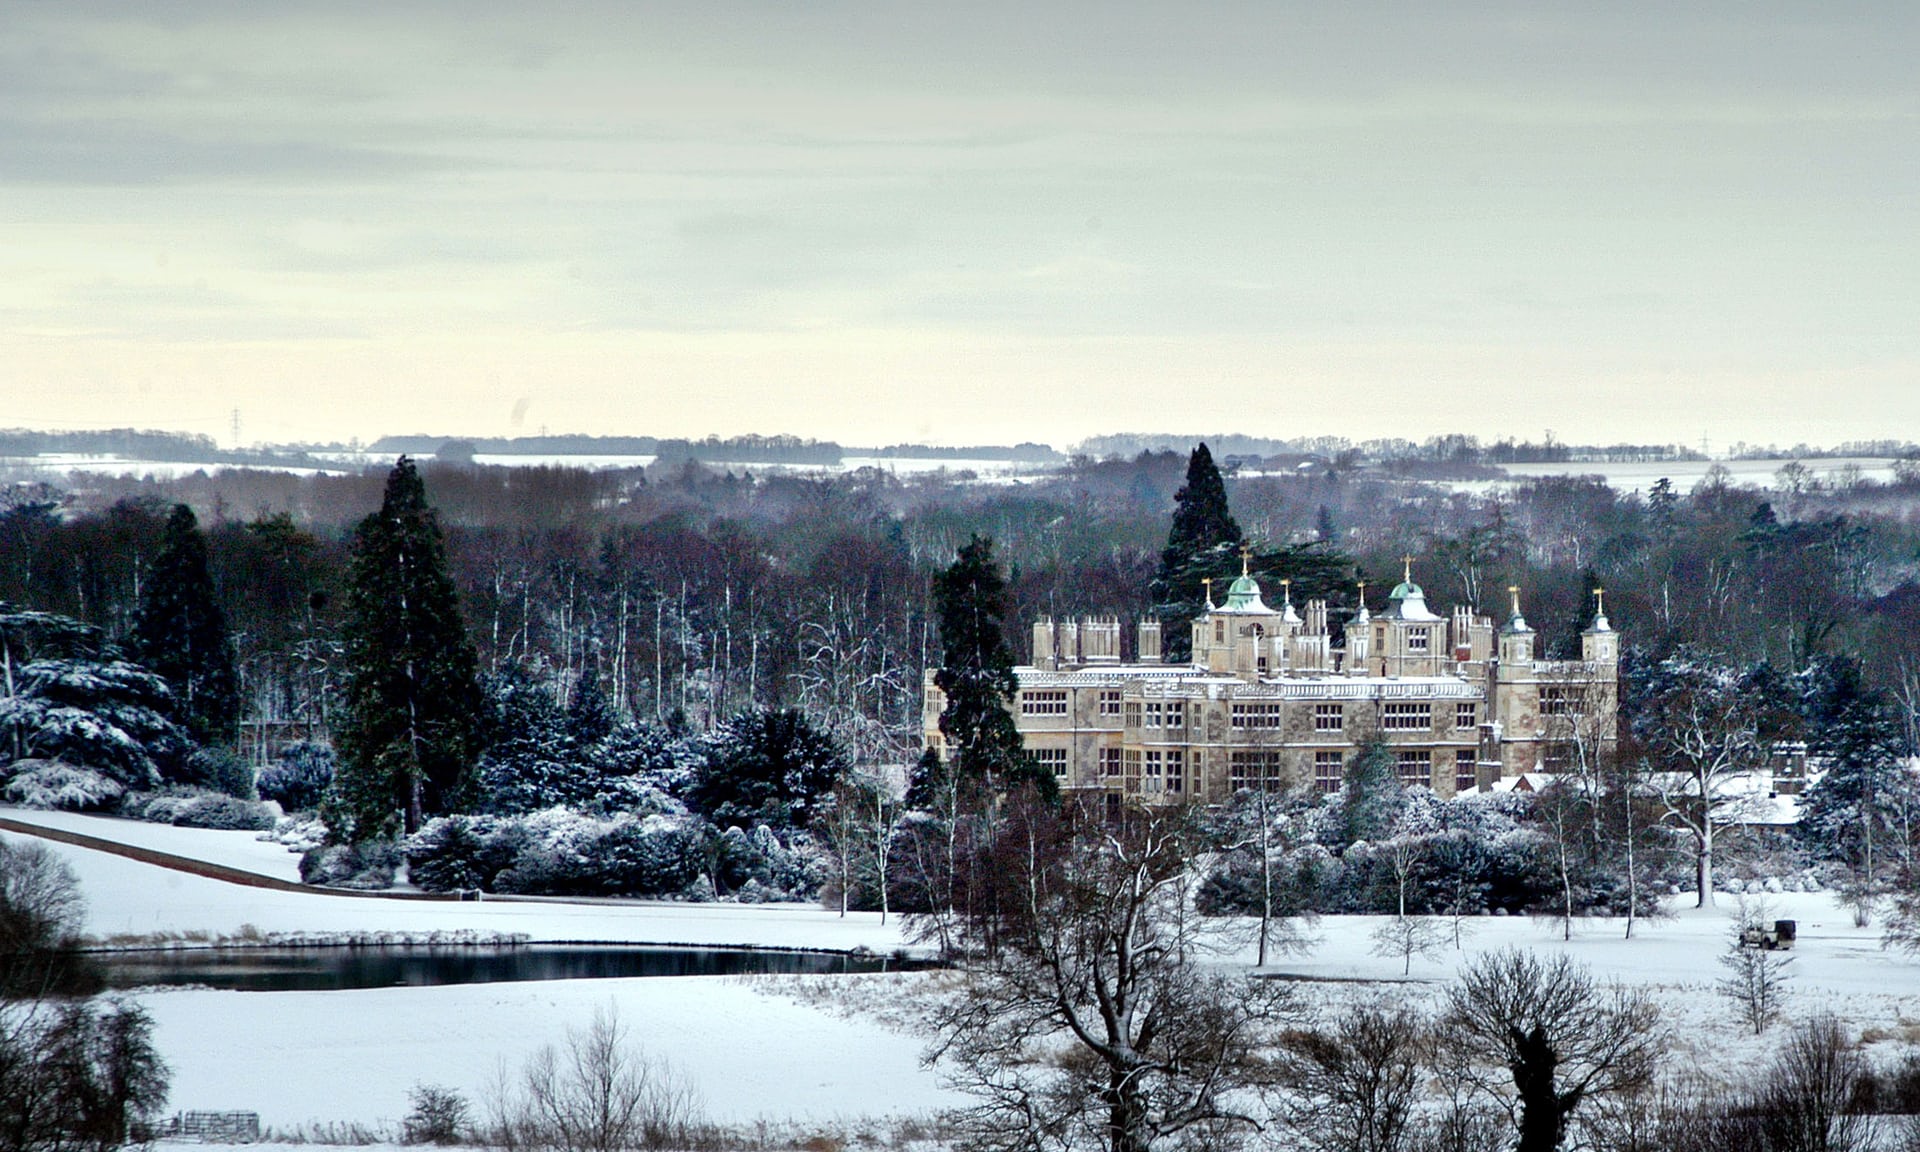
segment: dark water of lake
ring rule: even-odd
[[[925,965],[880,957],[859,957],[828,953],[594,945],[529,945],[514,947],[263,948],[135,951],[96,954],[111,988],[194,986],[246,991],[315,991],[542,980],[752,974],[833,974],[886,972]]]

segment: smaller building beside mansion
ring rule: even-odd
[[[1112,616],[1034,622],[1031,663],[1015,669],[1020,688],[1011,706],[1028,751],[1053,770],[1063,790],[1219,804],[1241,788],[1339,787],[1345,762],[1362,746],[1377,739],[1391,747],[1404,783],[1427,785],[1443,796],[1524,773],[1564,769],[1607,750],[1616,735],[1618,640],[1602,609],[1582,636],[1581,660],[1542,661],[1514,590],[1511,617],[1502,625],[1459,606],[1443,617],[1431,610],[1409,570],[1378,616],[1361,609],[1346,625],[1342,645],[1333,644],[1325,601],[1309,600],[1299,612],[1283,586],[1281,607],[1270,607],[1257,580],[1244,573],[1192,623],[1192,663],[1162,663],[1159,622],[1138,624],[1137,663],[1121,664],[1120,621]],[[938,721],[945,702],[928,671],[923,719],[926,742],[944,755]]]

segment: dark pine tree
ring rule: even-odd
[[[397,812],[410,832],[427,816],[464,807],[474,792],[473,766],[479,749],[484,704],[477,677],[477,658],[462,621],[441,533],[415,466],[403,455],[390,474],[381,509],[358,524],[353,542],[345,631],[349,667],[344,714],[336,739],[341,760],[326,813],[332,834],[356,841],[390,833]]]
[[[1854,873],[1855,882],[1868,890],[1880,881],[1880,872],[1898,859],[1903,829],[1920,806],[1920,788],[1905,763],[1909,750],[1897,710],[1882,692],[1862,687],[1853,661],[1834,661],[1840,672],[1828,678],[1827,691],[1811,706],[1809,753],[1826,764],[1826,774],[1805,794],[1798,832],[1818,854],[1843,861]]]
[[[705,758],[695,777],[691,798],[695,807],[720,827],[767,824],[777,829],[804,828],[847,769],[848,759],[843,750],[796,709],[749,709],[733,716],[705,741]]]
[[[1044,796],[1053,796],[1056,783],[1027,756],[1008,705],[1019,688],[1004,631],[1006,584],[993,557],[992,540],[975,535],[959,552],[954,563],[935,578],[933,591],[943,650],[942,664],[934,679],[946,701],[938,724],[958,783],[998,790],[1029,780]]]
[[[1205,442],[1198,444],[1190,456],[1185,485],[1176,492],[1172,524],[1152,588],[1157,614],[1163,623],[1163,652],[1169,662],[1183,662],[1191,656],[1191,621],[1204,609],[1204,580],[1233,571],[1243,534],[1229,509],[1224,483]]]
[[[237,736],[239,717],[239,691],[225,617],[216,600],[205,540],[192,510],[185,504],[176,504],[166,523],[162,546],[144,585],[134,626],[133,645],[142,664],[164,678],[173,690],[179,719],[197,741],[231,745]]]

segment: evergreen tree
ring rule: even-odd
[[[1038,770],[1025,750],[1008,705],[1019,688],[1004,633],[1006,583],[994,561],[991,540],[976,535],[959,552],[954,563],[935,579],[933,591],[943,650],[943,662],[934,679],[947,701],[938,723],[959,782],[1007,788],[1024,779],[1050,797],[1056,787],[1050,775]]]
[[[164,678],[172,688],[182,723],[197,740],[230,745],[236,740],[239,716],[239,691],[225,617],[216,601],[206,544],[191,507],[177,503],[167,520],[162,547],[144,586],[134,627],[133,645],[141,663]]]
[[[1345,843],[1377,841],[1390,835],[1405,803],[1405,791],[1399,776],[1395,751],[1385,741],[1376,738],[1365,743],[1349,758],[1345,766],[1342,791],[1338,811],[1338,826]]]
[[[691,798],[695,806],[718,826],[766,824],[779,829],[804,828],[849,768],[845,752],[796,709],[750,709],[733,716],[706,741],[704,761],[696,776]]]
[[[1228,573],[1233,565],[1244,536],[1229,509],[1224,483],[1206,444],[1198,444],[1190,456],[1185,485],[1176,492],[1172,525],[1152,587],[1157,613],[1163,623],[1163,651],[1168,662],[1186,661],[1191,653],[1191,622],[1204,608],[1203,580]]]
[[[1894,708],[1879,692],[1857,690],[1833,705],[1831,713],[1815,726],[1808,748],[1812,758],[1826,762],[1826,774],[1806,793],[1799,833],[1820,853],[1846,861],[1860,885],[1870,889],[1878,882],[1880,872],[1904,850],[1905,830],[1920,811],[1920,785],[1907,765],[1904,729]]]
[[[394,813],[403,813],[407,831],[416,830],[426,815],[460,809],[470,798],[483,713],[475,651],[464,629],[439,527],[413,462],[403,455],[390,474],[381,509],[358,524],[354,538],[345,629],[349,670],[343,720],[336,735],[341,761],[326,811],[332,833],[357,842],[392,831]]]

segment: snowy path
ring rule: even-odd
[[[111,817],[0,806],[0,817],[21,823],[71,832],[244,871],[283,881],[299,883],[299,856],[281,844],[260,840],[258,832],[193,829]]]

